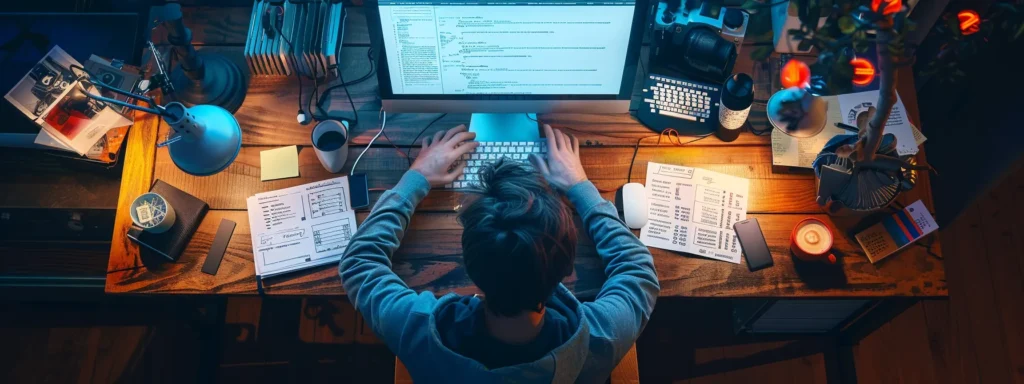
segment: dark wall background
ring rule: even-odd
[[[942,77],[924,78],[918,75],[916,79],[923,130],[928,139],[925,145],[929,163],[940,173],[932,179],[939,227],[947,226],[963,209],[993,186],[1001,177],[1022,164],[1024,149],[1024,76],[1022,60],[1024,56],[1024,37],[1011,43],[1006,35],[996,35],[982,45],[977,55],[959,60],[959,67],[967,76],[955,84]],[[919,52],[917,67],[922,68],[928,61],[928,48],[940,43],[936,37],[929,35]],[[951,7],[964,5],[953,3]]]

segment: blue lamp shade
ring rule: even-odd
[[[177,137],[169,140],[169,152],[172,160],[177,167],[187,173],[198,176],[205,176],[218,173],[232,163],[240,151],[241,145],[241,129],[233,115],[223,108],[213,105],[198,105],[188,108],[176,101],[166,105],[165,122],[174,130]]]

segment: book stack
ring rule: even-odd
[[[332,0],[255,0],[250,22],[244,53],[251,73],[258,76],[289,76],[296,72],[302,76],[322,78],[336,71],[342,45],[343,33],[347,13],[340,1]]]

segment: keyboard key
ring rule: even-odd
[[[667,116],[672,117],[683,119],[691,121],[697,121],[696,117],[683,114],[669,111],[665,111],[663,110],[659,112],[659,114]]]

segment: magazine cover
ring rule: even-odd
[[[104,104],[86,96],[85,91],[96,94],[99,90],[93,86],[87,86],[77,80],[77,74],[70,68],[81,65],[58,46],[56,46],[27,73],[5,97],[15,107],[43,128],[34,141],[38,144],[72,151],[82,155],[87,154],[109,129],[130,125],[131,121]]]

